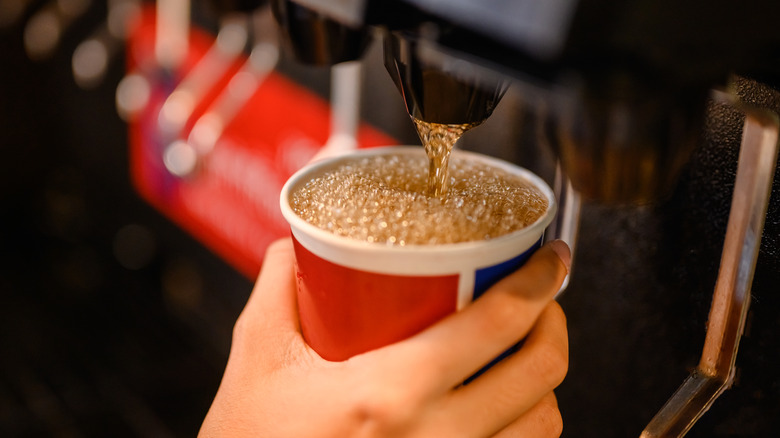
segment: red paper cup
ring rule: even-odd
[[[308,344],[326,360],[337,361],[405,339],[471,302],[501,278],[516,270],[540,245],[544,231],[555,215],[556,203],[552,190],[543,180],[528,170],[489,156],[457,150],[452,153],[507,171],[524,179],[538,188],[548,200],[548,209],[535,223],[518,231],[489,240],[449,244],[431,245],[388,246],[383,243],[370,243],[336,235],[311,225],[294,213],[289,204],[289,197],[298,187],[320,174],[358,157],[382,154],[424,154],[423,148],[398,146],[361,150],[310,164],[293,175],[281,191],[281,210],[291,229],[297,264],[298,307],[303,335]]]

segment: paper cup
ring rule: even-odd
[[[310,164],[293,175],[283,187],[280,199],[283,216],[290,224],[297,264],[298,307],[303,335],[308,344],[326,360],[337,361],[405,339],[471,302],[501,278],[516,270],[540,245],[544,231],[555,215],[556,203],[552,190],[543,180],[528,170],[489,156],[457,150],[452,153],[507,171],[524,179],[538,188],[548,201],[547,211],[534,223],[520,230],[490,240],[434,245],[387,246],[383,243],[370,243],[336,235],[307,223],[290,208],[289,197],[296,189],[318,175],[357,157],[385,154],[424,154],[422,147],[396,146],[361,150]]]

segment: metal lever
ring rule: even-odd
[[[163,161],[168,171],[177,176],[184,177],[193,171],[197,163],[198,153],[185,139],[188,134],[184,132],[187,124],[206,95],[216,86],[226,73],[240,57],[248,41],[248,17],[243,14],[237,14],[223,19],[215,42],[183,78],[166,99],[160,110],[158,118],[158,127],[162,140],[169,143],[163,151]]]
[[[268,29],[273,27],[270,9],[266,8],[251,14],[249,17],[255,36],[253,47],[248,58],[230,80],[226,87],[203,114],[195,122],[186,141],[174,142],[175,148],[169,148],[164,158],[169,170],[174,167],[180,170],[174,173],[183,176],[195,170],[199,163],[214,150],[226,127],[236,116],[253,95],[276,66],[279,56],[278,44]],[[170,154],[180,154],[184,157],[191,157],[188,165],[184,166],[167,164],[178,159]]]
[[[565,171],[559,154],[559,158],[555,164],[555,171],[552,184],[555,197],[558,203],[558,211],[555,217],[546,230],[544,236],[545,243],[558,239],[562,240],[569,246],[571,258],[569,271],[555,296],[557,300],[568,287],[572,273],[576,269],[577,263],[575,262],[583,200],[581,193],[574,187],[571,180]],[[537,140],[540,145],[550,150],[556,150],[551,143],[543,123],[549,116],[548,100],[539,94],[540,92],[532,86],[526,84],[521,92],[541,110],[537,123],[541,124],[536,128],[538,133]]]
[[[362,84],[362,61],[346,61],[332,66],[331,90],[331,117],[329,138],[325,144],[310,161],[314,161],[348,152],[358,147],[357,136],[360,120],[360,95]]]
[[[158,65],[168,70],[174,71],[186,57],[189,52],[190,20],[191,6],[191,0],[157,0],[156,5],[155,38],[155,55]]]
[[[662,437],[683,437],[720,395],[731,386],[735,373],[735,362],[740,339],[743,332],[750,299],[750,294],[778,153],[778,133],[780,126],[777,115],[766,110],[739,107],[746,113],[735,185],[719,271],[712,300],[704,346],[698,367],[689,376],[649,423],[641,434],[641,438]]]
[[[567,243],[570,249],[573,261],[576,248],[578,235],[582,200],[580,194],[573,188],[570,180],[566,175],[559,160],[556,166],[554,185],[554,190],[557,201],[558,200],[560,209],[556,217],[550,225],[545,233],[545,241],[551,241],[556,239],[560,239]],[[565,278],[559,290],[556,294],[556,298],[562,294],[568,286],[571,276],[570,272]]]

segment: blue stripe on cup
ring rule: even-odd
[[[541,245],[541,238],[526,251],[519,255],[507,261],[488,267],[477,270],[475,276],[474,284],[473,299],[477,299],[486,291],[502,278],[508,275],[516,270],[526,262],[533,252],[537,250]]]
[[[474,286],[474,299],[478,298],[485,292],[502,278],[508,275],[516,270],[526,262],[530,257],[541,245],[541,237],[531,248],[519,255],[511,259],[493,266],[487,267],[476,271]],[[484,367],[464,381],[464,384],[468,384],[491,367],[505,358],[509,356],[519,349],[523,342],[522,340],[511,347]]]

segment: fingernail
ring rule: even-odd
[[[549,243],[550,248],[555,252],[567,268],[567,272],[570,268],[571,260],[571,253],[570,249],[566,243],[562,240],[556,240]]]

